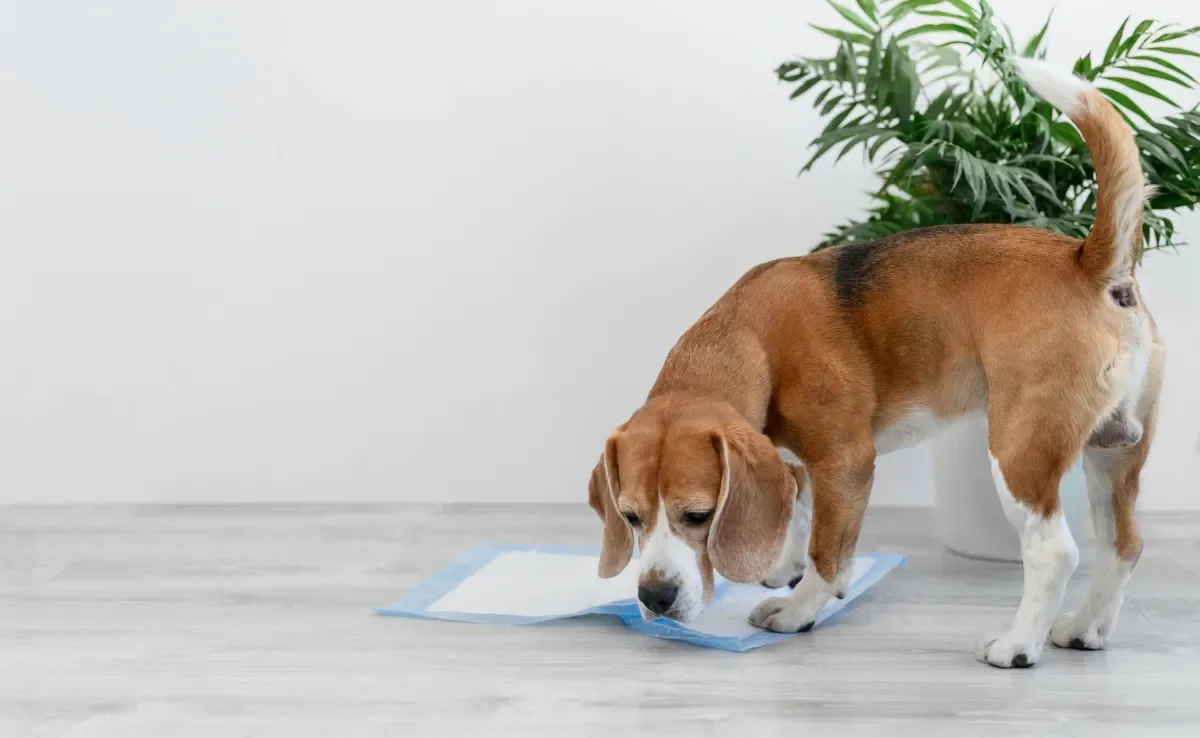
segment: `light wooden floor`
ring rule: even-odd
[[[600,525],[583,504],[571,507],[230,506],[0,508],[0,736],[96,738],[455,736],[763,736],[1200,735],[1200,516],[1144,515],[1147,542],[1112,649],[1098,654],[1048,649],[1039,667],[1005,672],[976,663],[970,650],[977,637],[1006,623],[1018,599],[1020,574],[1017,566],[969,561],[941,551],[927,510],[872,510],[861,548],[908,555],[910,568],[892,573],[835,625],[756,652],[735,654],[648,639],[605,620],[512,628],[375,617],[370,613],[475,542],[597,544]],[[1068,603],[1083,595],[1082,569],[1072,583]]]

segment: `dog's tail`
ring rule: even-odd
[[[1106,284],[1129,280],[1139,259],[1142,242],[1143,202],[1148,193],[1141,168],[1139,151],[1130,127],[1102,93],[1086,81],[1039,60],[1019,59],[1016,63],[1019,73],[1033,90],[1048,102],[1063,111],[1080,130],[1093,158],[1098,185],[1095,222],[1080,251],[1079,262],[1085,273]]]

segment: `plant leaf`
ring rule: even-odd
[[[828,4],[834,8],[841,16],[854,25],[867,33],[872,35],[876,32],[876,28],[849,9],[833,0],[826,0]]]
[[[966,152],[960,150],[960,154],[963,164],[968,184],[974,195],[973,201],[974,211],[977,215],[981,211],[987,197],[987,176],[977,159]]]
[[[814,76],[802,83],[790,94],[789,99],[795,99],[801,96],[808,91],[814,86],[822,80],[818,77]]]
[[[1126,55],[1136,42],[1154,22],[1150,20],[1144,20],[1136,26],[1133,32],[1119,47],[1116,54],[1118,58]]]
[[[1160,34],[1153,39],[1151,43],[1163,43],[1194,35],[1200,30],[1200,26],[1196,26],[1184,30]]]
[[[1037,199],[1026,184],[1024,180],[1025,173],[1020,170],[1016,170],[1017,173],[1011,178],[1011,185],[1024,200],[1027,203],[1036,207]],[[1034,175],[1033,179],[1040,179]],[[1015,210],[1015,203],[1013,208]]]
[[[1144,55],[1139,56],[1131,56],[1130,59],[1156,64],[1170,70],[1195,83],[1198,81],[1181,68],[1161,58]]]
[[[827,124],[821,134],[824,135],[839,127],[855,109],[855,105],[851,104],[832,118]]]
[[[858,125],[839,129],[814,139],[811,145],[818,146],[817,150],[801,169],[802,173],[811,169],[812,165],[834,146],[842,142],[868,133],[868,138],[874,135],[881,135],[892,131],[872,125]]]
[[[1108,76],[1104,78],[1107,81],[1118,83],[1136,91],[1163,101],[1177,108],[1179,107],[1174,101],[1140,81],[1123,77]]]
[[[951,23],[932,23],[918,26],[908,29],[897,35],[895,38],[901,41],[914,36],[940,32],[953,32],[961,34],[969,38],[975,38],[975,31],[965,26]]]
[[[1046,197],[1052,200],[1056,200],[1060,197],[1053,186],[1035,172],[1023,169],[1021,177],[1027,181],[1038,189],[1042,190]]]
[[[1157,69],[1136,65],[1123,64],[1120,68],[1122,72],[1131,72],[1172,82],[1185,88],[1191,89],[1191,85],[1177,77]]]
[[[1167,60],[1158,58],[1158,56],[1130,56],[1130,59],[1135,59],[1139,61],[1146,61],[1172,71],[1182,77],[1192,80],[1192,82],[1196,82],[1196,78],[1181,69]]]
[[[970,80],[974,79],[973,75],[963,70],[956,70],[939,76],[928,81],[926,85],[928,87],[948,79],[958,78]]]
[[[991,21],[994,15],[994,11],[986,0],[979,0],[980,12],[979,22],[975,24],[975,38],[974,49],[984,48],[984,62],[988,61],[991,51],[990,47],[985,47],[983,43],[985,36],[989,37],[995,33],[994,27]],[[1011,45],[1015,46],[1015,42]]]
[[[978,20],[978,17],[972,7],[968,3],[963,0],[949,0],[950,4],[962,11],[967,17],[973,20]]]
[[[827,115],[844,99],[844,95],[839,95],[832,98],[826,102],[819,112],[819,115],[823,117]]]
[[[1105,66],[1111,62],[1123,39],[1123,33],[1131,17],[1127,16],[1120,26],[1107,47],[1101,66]]]
[[[875,87],[874,98],[875,107],[881,111],[888,106],[892,96],[892,80],[894,75],[893,68],[895,61],[898,47],[893,36],[883,54],[878,82]]]
[[[989,162],[981,162],[982,170],[987,181],[991,183],[994,189],[1001,197],[1006,212],[1011,213],[1015,206],[1009,177],[1002,169]],[[982,203],[978,203],[980,209],[982,209]]]
[[[929,17],[938,17],[951,19],[963,23],[970,23],[971,19],[967,18],[960,14],[942,10],[918,9],[913,14]]]
[[[1140,36],[1146,32],[1154,23],[1154,21],[1149,19],[1141,21],[1135,28],[1133,32],[1133,36]]]
[[[856,95],[859,81],[858,74],[858,64],[857,59],[849,44],[843,43],[839,48],[837,60],[838,60],[839,74],[842,78],[850,84],[852,90]]]
[[[826,27],[815,24],[808,24],[814,29],[826,35],[839,40],[865,45],[869,45],[871,41],[870,37],[864,34]]]
[[[1035,55],[1041,46],[1043,40],[1051,22],[1053,15],[1053,8],[1041,29],[1034,35],[1026,45],[1021,53],[1022,57],[1031,57]]]
[[[859,145],[864,143],[870,138],[868,137],[858,136],[847,142],[839,152],[834,161],[835,164],[841,160],[847,153]]]
[[[946,88],[929,104],[924,112],[926,119],[936,119],[942,112],[953,93],[952,88]]]
[[[891,106],[896,115],[900,129],[904,131],[908,129],[919,90],[919,80],[914,66],[903,49],[898,46],[897,39],[893,38],[889,44],[895,45],[893,71],[894,88],[892,92]]]
[[[868,161],[873,161],[877,153],[884,143],[896,137],[896,136],[887,135],[878,137],[874,144],[869,149],[867,153]]]
[[[1109,88],[1099,87],[1098,89],[1113,101],[1117,103],[1121,106],[1135,113],[1148,122],[1152,120],[1132,99],[1122,92]]]
[[[860,8],[869,19],[873,21],[877,20],[877,8],[875,0],[855,0]]]
[[[1169,167],[1182,175],[1186,176],[1187,172],[1179,167],[1168,152],[1157,142],[1152,140],[1143,133],[1138,142],[1139,148],[1144,149],[1148,151]]]
[[[896,20],[919,8],[929,5],[940,4],[944,0],[905,0],[904,2],[900,2],[885,13],[886,17]]]
[[[1094,78],[1092,61],[1090,52],[1079,58],[1075,63],[1072,71],[1076,74],[1082,75],[1090,79]]]
[[[803,78],[808,72],[807,67],[799,62],[785,62],[776,69],[776,75],[779,80],[785,82],[796,82]]]
[[[1146,46],[1144,50],[1151,51],[1155,51],[1177,55],[1183,55],[1195,57],[1200,57],[1200,53],[1184,48],[1177,47],[1159,46]]]
[[[876,35],[872,40],[866,64],[864,86],[864,93],[868,96],[873,95],[872,91],[876,86],[880,78],[880,69],[882,50],[882,40],[880,35]]]
[[[1138,136],[1143,139],[1156,143],[1163,150],[1166,155],[1164,158],[1170,163],[1178,163],[1180,172],[1186,175],[1189,168],[1189,163],[1187,158],[1183,153],[1170,139],[1165,136],[1155,132],[1142,130],[1138,132]]]
[[[916,54],[915,59],[920,61],[933,60],[929,68],[942,67],[953,67],[959,70],[962,66],[962,57],[955,51],[940,44],[930,45],[917,40],[907,46],[911,54]]]

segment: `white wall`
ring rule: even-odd
[[[585,479],[607,433],[640,402],[674,339],[745,269],[765,259],[805,252],[829,226],[860,211],[870,180],[856,160],[795,179],[818,122],[806,104],[789,104],[771,69],[785,57],[828,48],[804,23],[832,16],[817,2],[712,0],[297,2],[78,2],[4,4],[0,22],[0,502],[378,500],[583,500]],[[1200,375],[1200,244],[1180,257],[1152,256],[1143,274],[1173,354],[1160,436],[1146,479],[1145,507],[1199,507],[1199,394],[1190,379]],[[1052,39],[1057,61],[1103,45],[1126,11],[1124,3],[1060,0]],[[924,448],[884,460],[876,502],[930,503],[929,456]],[[1037,28],[1043,2],[996,3],[1022,36]],[[1140,11],[1200,24],[1195,4],[1140,2]],[[1200,240],[1200,219],[1189,217],[1183,232]]]

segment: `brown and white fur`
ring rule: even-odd
[[[933,228],[762,264],[745,275],[685,333],[671,352],[644,405],[612,433],[590,482],[590,504],[605,521],[600,576],[614,576],[630,561],[635,536],[640,544],[639,599],[646,617],[694,618],[711,599],[714,569],[730,580],[782,583],[804,574],[788,597],[767,598],[750,615],[752,624],[778,632],[807,631],[829,598],[842,594],[849,573],[878,454],[915,443],[968,412],[987,412],[994,479],[1006,513],[1021,538],[1025,593],[1008,629],[981,642],[976,655],[994,667],[1027,667],[1039,660],[1047,636],[1062,648],[1099,649],[1111,638],[1126,583],[1143,547],[1133,512],[1140,472],[1152,440],[1165,355],[1133,275],[1141,246],[1143,183],[1138,151],[1129,127],[1101,94],[1081,80],[1028,61],[1020,69],[1031,86],[1078,125],[1094,157],[1099,187],[1095,227],[1084,241],[1025,226],[980,225]],[[1098,551],[1089,596],[1080,610],[1055,620],[1079,553],[1061,514],[1059,480],[1078,455],[1083,454]],[[807,476],[813,518],[806,546],[803,523],[788,544],[794,506]],[[777,447],[802,459],[804,471],[789,469]]]

